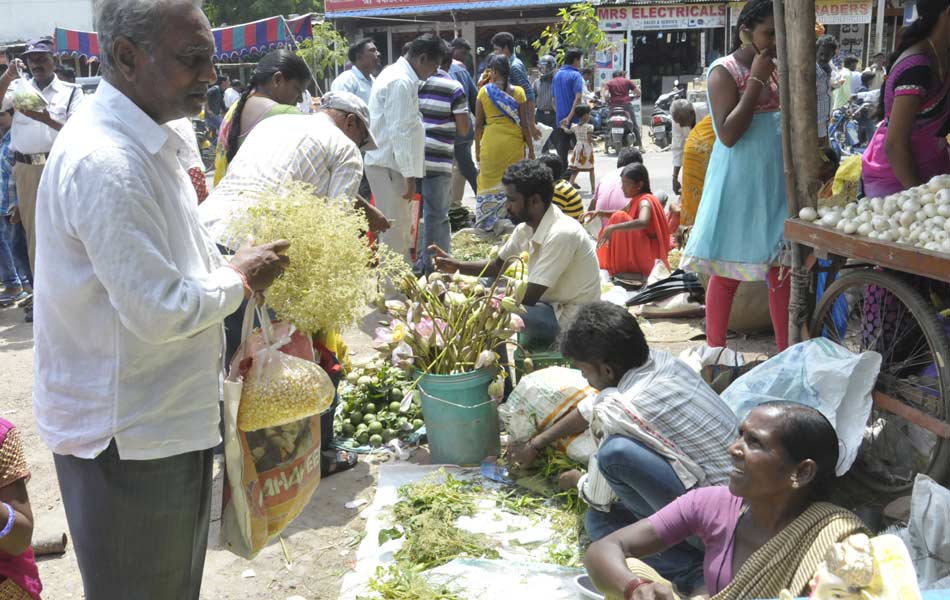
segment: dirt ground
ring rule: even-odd
[[[361,498],[371,501],[376,489],[378,462],[363,461],[353,470],[333,476],[322,482],[308,508],[285,532],[284,537],[289,563],[279,543],[272,544],[251,562],[241,559],[223,549],[218,541],[223,462],[219,458],[215,464],[215,482],[211,529],[201,598],[211,600],[330,600],[338,597],[342,576],[354,566],[356,549],[362,538],[365,523],[357,509],[345,509],[346,502]],[[35,540],[68,532],[51,454],[39,437],[34,422],[31,399],[32,388],[33,326],[24,323],[21,309],[0,309],[0,370],[6,385],[0,386],[0,416],[12,422],[20,429],[32,475],[28,486],[35,519]],[[84,597],[75,556],[69,546],[64,555],[39,558],[40,573],[44,586],[43,597],[50,600],[75,599]],[[656,319],[642,322],[650,345],[677,353],[700,343],[693,338],[704,331],[700,319]],[[359,326],[346,333],[346,339],[355,360],[372,355],[370,335],[380,316],[372,312]],[[671,158],[669,153],[651,152],[645,155],[645,161],[653,175],[654,189],[670,189]],[[751,359],[775,352],[771,336],[739,336],[728,343]],[[598,174],[610,172],[616,159],[599,154],[597,158]],[[578,179],[586,205],[591,196],[587,177]],[[425,463],[425,451],[419,451],[411,459]],[[471,197],[465,203],[473,205]]]
[[[252,561],[246,561],[221,548],[218,540],[223,462],[215,462],[215,482],[209,550],[206,561],[202,597],[211,600],[241,599],[256,600],[328,600],[337,598],[342,577],[354,565],[354,558],[365,524],[357,509],[346,509],[344,504],[359,497],[372,501],[377,479],[378,462],[362,462],[352,470],[323,480],[307,510],[285,531],[284,539],[290,560],[288,564],[280,544],[272,544]],[[32,412],[32,326],[23,322],[21,309],[0,309],[0,363],[7,385],[0,387],[0,416],[14,423],[20,429],[32,475],[28,486],[36,524],[35,540],[68,532],[51,454],[38,436]],[[74,552],[68,546],[65,555],[40,558],[39,563],[45,598],[52,600],[83,598]],[[697,343],[688,339],[702,330],[700,320],[648,320],[643,326],[651,345],[677,353]],[[741,336],[730,344],[750,357],[773,352],[771,338]],[[345,336],[357,360],[372,353],[369,336],[359,329],[354,329]],[[369,315],[360,328],[369,331],[379,315]]]

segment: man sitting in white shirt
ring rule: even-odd
[[[169,122],[200,113],[208,85],[215,82],[214,37],[198,0],[100,0],[94,5],[103,78],[88,108],[76,114],[63,129],[50,155],[39,187],[36,220],[37,242],[34,407],[39,433],[52,452],[86,599],[139,598],[198,600],[209,529],[213,449],[219,442],[219,402],[222,394],[223,320],[247,298],[268,286],[288,262],[285,241],[241,249],[228,265],[198,222],[196,193],[177,155],[183,145],[196,143],[177,134]]]
[[[537,461],[540,450],[564,437],[576,436],[589,428],[600,443],[589,473],[583,479],[577,470],[562,474],[559,482],[565,490],[576,486],[590,506],[586,518],[586,529],[593,541],[651,515],[692,487],[725,484],[732,466],[727,449],[737,435],[737,417],[695,371],[666,351],[650,349],[637,321],[625,308],[602,301],[581,306],[561,337],[561,352],[600,394],[586,399],[554,425],[533,437],[513,457],[524,468]],[[702,577],[702,553],[685,543],[645,561],[683,590]]]
[[[491,261],[463,262],[453,259],[438,247],[430,248],[437,269],[444,272],[459,272],[468,275],[498,276],[507,260],[527,251],[528,286],[522,301],[527,310],[521,344],[530,350],[550,347],[557,337],[559,323],[567,321],[579,305],[598,300],[600,296],[599,267],[593,241],[577,220],[566,216],[553,204],[554,184],[551,170],[538,160],[525,160],[510,166],[501,180],[505,187],[509,217],[517,226],[497,258]]]
[[[410,210],[416,190],[416,179],[424,178],[425,131],[420,112],[419,89],[421,83],[436,73],[446,49],[442,38],[426,33],[410,43],[407,55],[384,69],[374,83],[369,102],[373,133],[379,147],[365,154],[365,172],[377,205],[393,223],[389,231],[380,236],[381,241],[399,255],[409,258],[411,224],[414,218]]]

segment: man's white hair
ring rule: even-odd
[[[94,0],[94,26],[98,34],[102,75],[110,75],[114,68],[113,44],[117,38],[126,37],[141,47],[150,47],[164,26],[166,10],[170,7],[183,3],[190,4],[200,9],[202,5],[202,0]]]

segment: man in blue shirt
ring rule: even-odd
[[[562,128],[571,126],[575,121],[575,109],[582,101],[585,88],[585,82],[580,70],[582,66],[583,54],[579,49],[569,49],[564,56],[563,65],[554,76],[552,87],[555,100],[556,116],[558,126],[552,133],[552,139],[559,157],[567,170],[568,166],[568,155],[570,151],[571,134]]]
[[[533,138],[539,139],[541,135],[535,124],[535,112],[536,96],[524,64],[514,53],[515,44],[513,34],[506,32],[499,32],[492,37],[491,42],[494,53],[506,56],[509,60],[511,66],[509,76],[511,85],[522,87],[526,97],[526,108],[529,130]]]
[[[452,196],[452,207],[461,206],[461,200],[464,193],[464,182],[468,181],[473,193],[477,193],[477,183],[478,170],[474,162],[472,148],[474,141],[474,121],[472,120],[467,134],[457,136],[455,143],[455,157],[456,165],[453,173]],[[469,42],[462,38],[457,38],[451,43],[453,51],[453,60],[448,72],[450,76],[462,85],[471,116],[475,115],[478,89],[467,67],[460,57],[468,54],[471,49]]]

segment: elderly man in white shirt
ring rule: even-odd
[[[381,236],[380,240],[398,254],[409,258],[411,224],[413,219],[410,208],[416,189],[416,179],[424,177],[425,131],[420,112],[418,93],[421,83],[436,73],[442,61],[445,45],[442,39],[431,34],[426,34],[411,42],[408,54],[384,69],[374,84],[369,103],[373,133],[379,147],[365,154],[365,172],[377,205],[392,222],[392,228]]]
[[[375,79],[374,75],[380,64],[379,56],[380,54],[372,38],[364,38],[355,42],[349,47],[347,57],[352,67],[346,70],[337,76],[331,84],[330,91],[345,91],[355,95],[368,104]]]
[[[55,66],[52,56],[53,44],[50,39],[40,38],[29,42],[22,56],[34,78],[27,83],[40,93],[47,102],[47,108],[41,111],[16,110],[11,131],[10,149],[14,159],[14,178],[16,183],[18,202],[14,219],[20,221],[26,234],[30,264],[35,273],[35,216],[37,191],[47,158],[58,135],[64,124],[76,111],[83,102],[84,96],[81,87],[60,80],[54,72]],[[24,63],[16,59],[0,79],[0,98],[4,97],[7,90],[13,84]]]
[[[219,419],[223,364],[223,319],[255,292],[266,289],[287,263],[285,241],[243,249],[227,264],[199,223],[195,191],[177,153],[187,142],[168,123],[200,111],[208,85],[215,80],[213,35],[197,0],[99,0],[94,8],[104,77],[88,106],[67,123],[50,154],[38,193],[34,409],[40,435],[52,451],[86,598],[125,598],[198,599],[209,527],[213,448],[220,442]]]
[[[440,271],[493,277],[500,274],[506,260],[527,251],[528,286],[522,301],[527,310],[521,344],[530,349],[546,349],[553,344],[557,336],[560,323],[567,322],[579,305],[600,299],[599,266],[593,241],[577,220],[566,216],[553,204],[554,184],[550,169],[537,160],[525,160],[509,167],[502,179],[506,191],[508,216],[517,227],[494,261],[461,262],[452,258],[439,247],[430,247],[430,253],[435,256],[435,266]]]

